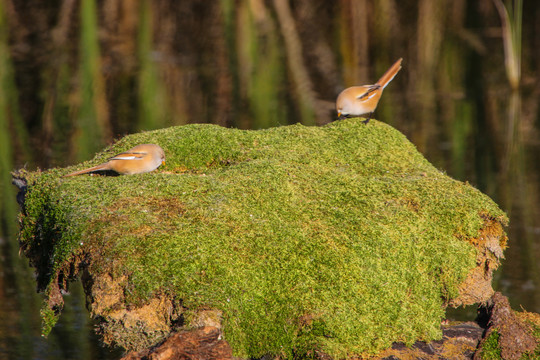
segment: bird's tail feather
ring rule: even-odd
[[[384,89],[390,81],[394,78],[401,68],[401,63],[403,59],[401,58],[400,58],[387,70],[377,82],[376,84],[380,85]]]
[[[102,171],[109,170],[110,170],[110,166],[108,163],[104,163],[93,167],[74,172],[63,176],[63,177],[67,177],[79,175],[102,170]]]

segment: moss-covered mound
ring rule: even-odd
[[[221,327],[236,356],[259,356],[267,353],[288,355],[320,351],[337,357],[374,353],[397,341],[408,343],[441,338],[440,321],[449,302],[472,290],[465,282],[477,265],[485,272],[485,264],[478,264],[489,252],[491,269],[496,267],[506,240],[500,225],[506,222],[505,215],[490,199],[471,186],[454,180],[434,168],[400,132],[385,124],[372,120],[367,126],[352,118],[321,127],[289,126],[259,131],[227,129],[211,125],[190,125],[131,135],[90,161],[75,167],[23,174],[28,182],[21,232],[22,247],[37,269],[39,286],[46,290],[48,308],[58,310],[62,305],[60,289],[66,286],[66,279],[82,271],[93,314],[101,318],[105,340],[133,350],[157,341],[174,328],[213,324]],[[141,143],[157,143],[166,150],[166,164],[153,173],[127,176],[82,176],[62,179],[63,174],[104,161],[107,157]],[[492,294],[476,294],[479,300]],[[46,318],[54,314],[43,311]]]

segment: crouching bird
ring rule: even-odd
[[[362,123],[367,124],[371,118],[378,104],[384,89],[393,78],[394,78],[401,68],[402,57],[392,65],[374,85],[353,86],[342,91],[338,96],[336,102],[336,108],[339,119],[351,116],[358,116],[366,114],[369,114],[368,118]]]
[[[113,171],[121,175],[136,174],[150,172],[158,168],[161,164],[165,162],[165,155],[163,149],[159,146],[155,144],[142,144],[136,146],[129,150],[116,155],[108,160],[107,162],[96,166],[64,175],[66,177],[101,171]]]

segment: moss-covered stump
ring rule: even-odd
[[[513,311],[510,306],[508,299],[497,291],[480,309],[479,316],[479,320],[487,328],[478,350],[475,354],[474,360],[517,360],[540,359],[540,314],[534,313]]]
[[[440,322],[446,306],[486,301],[492,294],[491,273],[498,265],[507,241],[502,228],[507,221],[503,212],[487,197],[468,184],[453,180],[432,166],[400,132],[375,120],[366,125],[354,119],[339,121],[323,127],[288,126],[259,131],[247,131],[208,125],[188,125],[128,136],[87,163],[69,168],[19,174],[28,184],[21,220],[21,247],[37,269],[39,286],[48,296],[43,312],[47,324],[52,324],[63,304],[60,290],[67,288],[67,280],[81,273],[93,317],[99,317],[104,340],[131,350],[141,350],[163,339],[172,329],[181,330],[206,326],[220,328],[237,357],[253,357],[269,354],[288,356],[318,352],[337,357],[374,354],[396,342],[411,344],[418,340],[428,341],[441,338]],[[83,176],[62,179],[63,174],[104,161],[107,157],[141,143],[157,143],[165,149],[168,163],[153,173],[125,176]]]
[[[232,360],[232,350],[226,341],[222,339],[221,331],[214,327],[207,326],[187,331],[182,331],[174,334],[161,344],[151,349],[146,349],[139,352],[132,352],[123,357],[121,360]]]

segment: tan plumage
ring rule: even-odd
[[[84,174],[99,171],[105,171],[110,170],[122,175],[135,174],[150,172],[158,168],[165,160],[165,155],[163,150],[160,146],[153,144],[140,144],[125,152],[118,154],[111,158],[105,163],[89,168],[64,175],[66,177]]]
[[[374,85],[353,86],[342,91],[338,96],[336,103],[336,108],[339,118],[350,116],[358,116],[366,114],[369,114],[369,118],[363,122],[368,123],[377,106],[383,91],[390,81],[394,78],[401,68],[402,57],[392,65]]]

